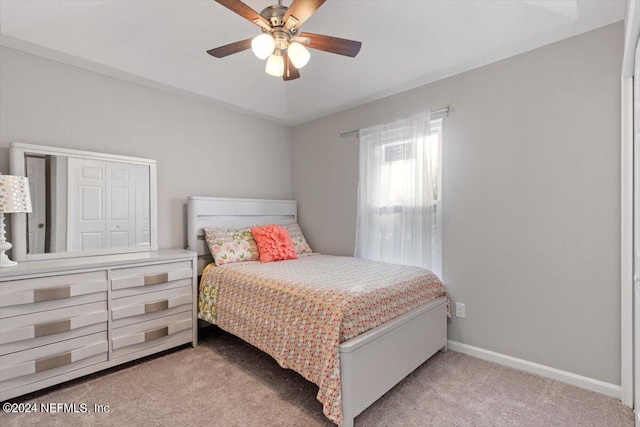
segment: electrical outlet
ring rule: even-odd
[[[466,318],[466,311],[465,304],[461,303],[456,303],[456,317],[459,318]]]

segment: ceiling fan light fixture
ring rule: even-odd
[[[219,4],[262,29],[262,34],[254,38],[249,38],[208,50],[208,54],[216,58],[223,58],[247,50],[251,48],[256,56],[261,59],[267,59],[265,71],[270,75],[280,77],[286,82],[300,78],[299,69],[305,66],[310,59],[310,52],[306,49],[310,48],[354,58],[362,46],[362,42],[319,34],[300,32],[300,28],[316,11],[327,0],[290,0],[290,7],[282,6],[282,0],[278,0],[277,5],[268,6],[259,13],[253,9],[242,0],[214,0]]]
[[[310,58],[310,52],[301,44],[297,42],[292,42],[288,47],[287,53],[291,61],[295,67],[299,69],[305,66],[308,62]]]
[[[275,48],[275,40],[270,34],[264,33],[257,36],[252,40],[251,45],[253,51],[256,56],[260,59],[265,59],[271,55]]]
[[[284,73],[284,60],[282,56],[274,54],[271,54],[267,61],[265,70],[267,74],[276,77],[282,77]]]

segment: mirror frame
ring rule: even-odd
[[[81,257],[86,256],[156,251],[158,247],[157,238],[157,160],[109,154],[37,145],[15,142],[11,142],[10,147],[10,175],[26,176],[25,163],[25,154],[31,154],[74,157],[93,160],[112,161],[149,166],[150,224],[150,246],[142,248],[126,248],[104,249],[36,254],[27,254],[27,214],[23,213],[17,214],[11,214],[12,250],[13,259],[19,262],[26,261]]]

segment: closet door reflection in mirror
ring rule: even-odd
[[[150,223],[150,165],[88,159],[64,156],[50,155],[26,154],[24,158],[26,175],[29,180],[33,211],[27,215],[27,254],[61,253],[86,250],[146,248],[151,246]]]
[[[69,212],[67,228],[68,251],[144,247],[150,247],[149,166],[144,165],[83,159],[79,158],[69,158]]]

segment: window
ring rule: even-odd
[[[436,274],[441,275],[441,169],[442,119],[431,120],[429,112],[390,123],[374,126],[360,131],[360,178],[358,196],[358,220],[355,255],[360,257],[389,262],[419,266],[431,269]]]

